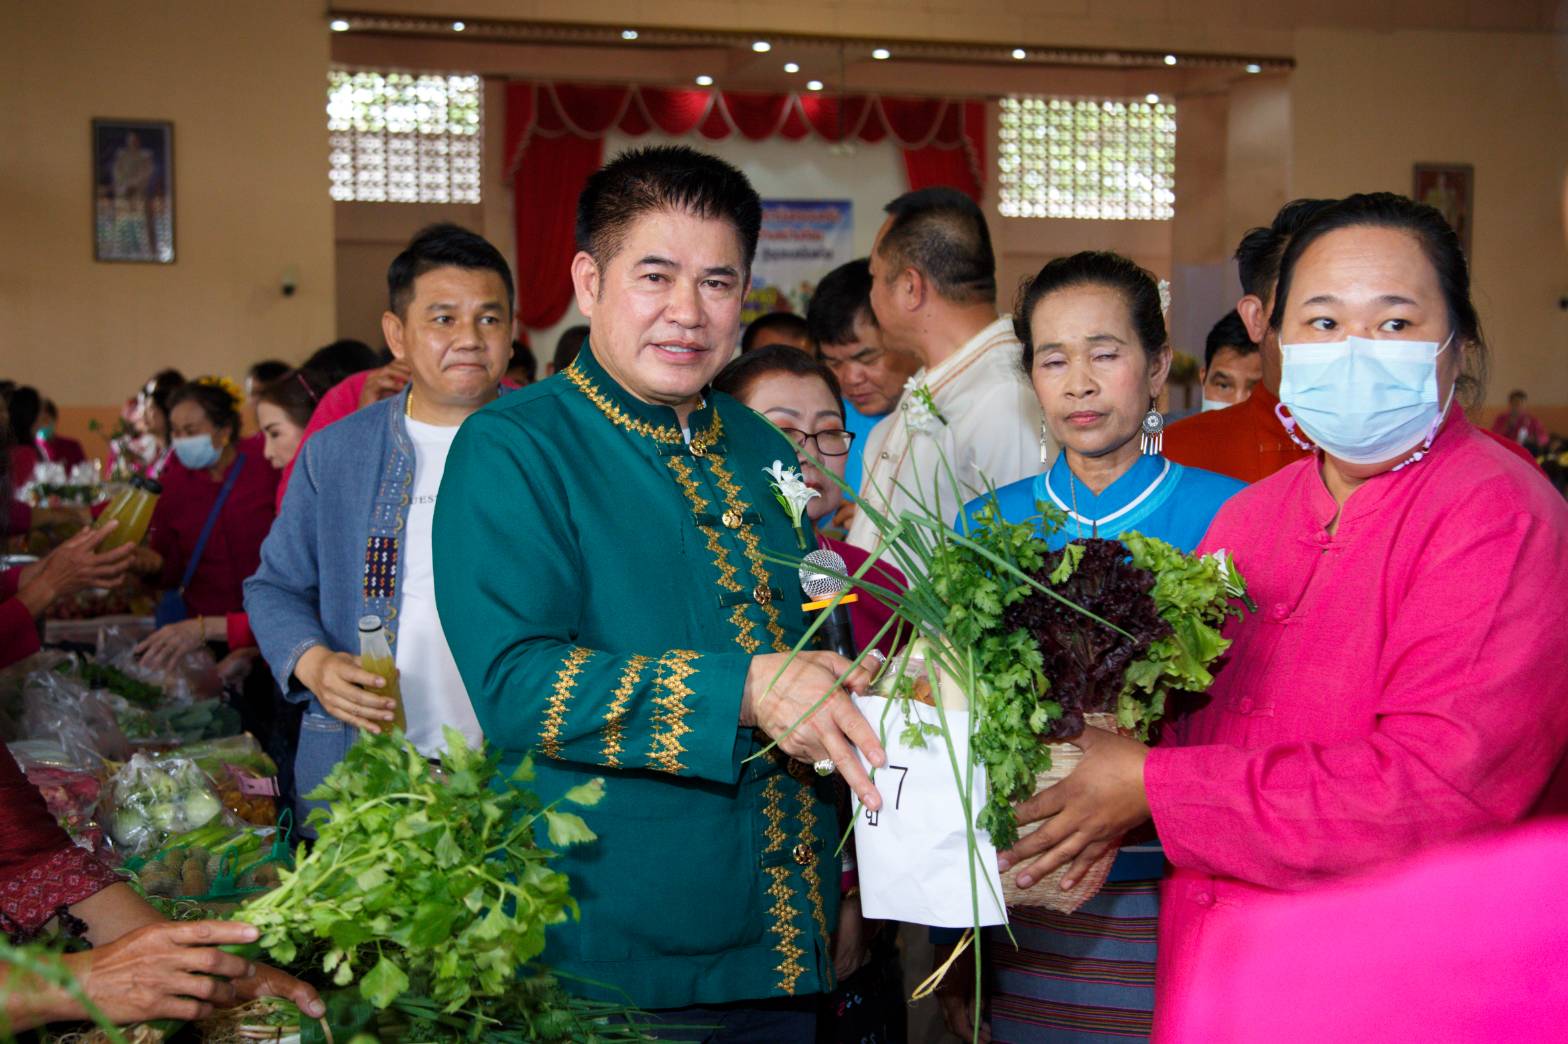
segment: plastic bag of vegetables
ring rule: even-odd
[[[140,855],[161,847],[167,838],[202,827],[223,815],[223,807],[212,782],[191,760],[176,758],[155,761],[139,753],[120,769],[109,782],[100,819],[118,849],[126,855]]]
[[[174,665],[164,670],[153,670],[136,658],[134,651],[136,639],[131,632],[110,625],[99,632],[97,662],[116,669],[132,679],[162,690],[168,703],[185,704],[220,697],[223,685],[217,673],[215,660],[210,650],[203,645],[190,652]]]
[[[24,685],[24,708],[21,723],[22,738],[54,740],[73,758],[77,769],[91,771],[98,769],[104,759],[122,761],[131,753],[106,694],[89,689],[79,680],[53,669],[42,669],[29,674]]]
[[[102,829],[94,818],[102,788],[102,781],[98,773],[78,769],[73,759],[57,745],[44,741],[19,741],[8,748],[27,778],[41,793],[52,816],[79,846],[101,855],[107,852]]]
[[[24,693],[27,682],[33,675],[70,662],[70,655],[54,650],[46,649],[30,656],[0,671],[0,741],[8,743],[23,738],[21,722],[23,713]]]
[[[293,865],[291,848],[292,816],[286,809],[276,826],[234,828],[215,821],[202,828],[170,838],[163,849],[146,857],[127,860],[125,868],[135,873],[138,882],[151,898],[191,900],[200,903],[231,903],[279,884],[280,871]]]
[[[186,744],[169,757],[185,757],[195,762],[204,771],[215,778],[227,766],[234,766],[245,770],[253,776],[270,777],[277,775],[277,766],[248,732]]]

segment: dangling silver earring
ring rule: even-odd
[[[1042,421],[1040,427],[1039,447],[1040,449],[1040,462],[1043,464],[1048,462],[1050,455],[1050,448],[1047,425]]]
[[[1165,425],[1165,418],[1154,406],[1151,399],[1151,407],[1142,420],[1140,431],[1140,445],[1143,455],[1159,456],[1163,449],[1163,432]]]

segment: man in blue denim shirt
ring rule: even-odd
[[[393,354],[412,370],[404,393],[371,405],[326,428],[305,444],[277,521],[264,544],[260,569],[245,585],[246,607],[263,653],[289,699],[310,701],[301,728],[295,773],[301,795],[314,789],[347,750],[359,728],[378,733],[392,718],[392,701],[377,691],[386,683],[359,665],[357,623],[364,614],[382,617],[393,647],[410,740],[426,756],[440,753],[444,724],[458,729],[476,746],[483,737],[435,611],[431,540],[432,519],[448,450],[463,420],[494,398],[510,357],[513,293],[510,271],[500,253],[481,237],[452,225],[436,225],[420,233],[388,269],[390,305],[382,328]]]

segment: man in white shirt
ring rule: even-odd
[[[866,443],[861,498],[890,517],[922,504],[944,522],[953,520],[967,499],[1044,470],[1051,453],[1044,439],[1040,404],[1020,368],[1021,347],[1009,317],[997,317],[995,263],[985,217],[975,202],[953,189],[935,188],[907,193],[891,203],[871,254],[871,303],[885,345],[915,353],[924,365],[910,380],[897,408],[874,427]],[[872,551],[879,541],[870,515],[860,510],[849,528],[848,541]]]
[[[399,636],[395,652],[410,741],[423,753],[435,755],[444,747],[443,726],[456,727],[473,747],[484,739],[436,611],[431,529],[447,456],[462,421],[497,396],[500,379],[510,358],[511,290],[508,272],[497,271],[490,243],[462,229],[437,227],[426,258],[416,243],[410,252],[418,255],[404,308],[383,314],[383,333],[394,357],[410,366],[411,380],[404,408],[404,424],[414,451],[414,472],[406,519]],[[441,248],[472,254],[490,267],[453,265]]]
[[[388,270],[389,305],[382,330],[393,355],[409,369],[403,392],[357,411],[318,432],[303,448],[280,514],[263,547],[260,569],[246,582],[246,604],[256,636],[280,686],[292,701],[307,703],[295,763],[299,792],[308,794],[341,758],[359,731],[382,732],[390,727],[394,706],[380,679],[360,664],[357,623],[362,616],[380,617],[392,641],[408,741],[429,758],[446,748],[444,726],[456,729],[472,747],[484,739],[436,609],[432,549],[433,518],[449,449],[462,422],[495,398],[510,355],[514,285],[504,257],[482,237],[451,224],[422,230]]]

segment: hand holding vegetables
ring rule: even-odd
[[[393,700],[375,694],[386,683],[383,679],[360,666],[358,658],[344,652],[334,652],[320,645],[307,649],[296,664],[295,675],[316,697],[328,713],[350,725],[373,734],[379,734],[383,723],[393,721]]]
[[[1027,888],[1069,862],[1073,863],[1063,881],[1063,890],[1070,890],[1092,863],[1129,830],[1147,820],[1151,814],[1143,784],[1143,767],[1150,749],[1140,741],[1101,729],[1087,728],[1071,742],[1085,754],[1070,776],[1017,805],[1018,823],[1023,824],[1045,820],[1042,826],[999,855],[999,866],[1003,871],[1043,852],[1043,856],[1023,866],[1018,877],[1019,886]]]
[[[135,646],[134,653],[148,669],[159,671],[172,669],[188,654],[201,646],[209,638],[222,639],[224,623],[223,617],[198,617],[165,625]],[[219,632],[210,635],[209,629]]]
[[[739,719],[741,726],[756,726],[776,742],[780,749],[795,759],[808,763],[829,758],[861,803],[870,810],[881,809],[881,795],[861,765],[857,750],[874,766],[886,764],[886,755],[875,731],[851,700],[849,693],[864,694],[874,678],[868,661],[850,670],[851,662],[832,652],[814,651],[795,654],[776,653],[753,656],[745,682]],[[842,687],[834,684],[848,672]]]
[[[221,945],[252,943],[259,934],[249,925],[209,921],[155,924],[143,927],[77,956],[84,958],[73,970],[90,999],[117,1024],[156,1018],[199,1019],[211,1014],[214,1005],[227,1006],[236,1002],[236,992],[230,980],[255,975],[251,962],[217,948]]]
[[[87,951],[64,955],[60,960],[72,974],[88,1000],[111,1022],[122,1024],[162,1018],[193,1020],[210,1015],[215,1007],[264,996],[286,997],[311,1016],[319,1016],[325,1009],[313,988],[275,969],[251,962],[217,947],[253,943],[259,935],[254,927],[241,923],[206,921],[179,923],[160,922],[144,925]],[[26,990],[24,1011],[7,1004],[12,1029],[86,1017],[80,1001],[57,987],[40,986]]]
[[[550,866],[554,853],[539,842],[562,846],[595,840],[586,822],[563,806],[591,807],[602,798],[603,780],[584,781],[547,806],[528,789],[533,769],[526,759],[508,778],[499,773],[499,755],[468,749],[461,735],[448,727],[439,774],[407,741],[361,736],[311,797],[330,802],[330,815],[312,812],[318,843],[282,876],[280,887],[248,900],[235,915],[261,928],[263,949],[281,964],[313,965],[337,987],[357,981],[356,999],[407,1024],[388,1039],[488,1041],[509,1044],[592,1039],[604,1042],[647,1039],[631,1025],[607,1025],[602,1019],[626,1010],[570,997],[537,961],[544,948],[546,928],[577,915],[565,875]]]

